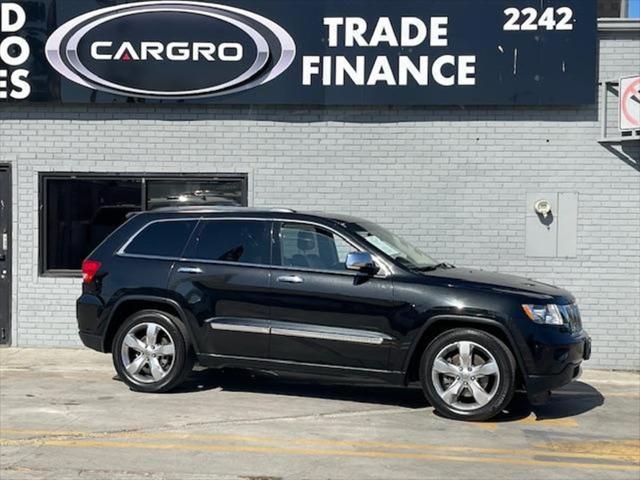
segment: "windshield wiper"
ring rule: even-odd
[[[431,271],[439,269],[445,269],[456,268],[454,265],[444,262],[433,265],[428,266],[415,268],[414,270],[419,271]]]

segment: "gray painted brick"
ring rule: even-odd
[[[14,342],[21,346],[78,346],[74,307],[80,288],[80,280],[38,276],[38,172],[59,171],[96,172],[248,172],[250,204],[345,212],[371,218],[403,234],[435,257],[458,264],[533,277],[568,288],[578,297],[586,327],[595,339],[591,367],[640,369],[640,174],[631,165],[640,158],[640,146],[606,148],[599,143],[598,105],[561,108],[526,107],[508,108],[281,107],[85,105],[1,105],[0,110],[0,161],[14,164],[14,285],[12,299],[17,326]],[[538,190],[579,193],[577,258],[525,258],[525,193]],[[600,77],[607,80],[640,71],[640,41],[635,33],[600,33]]]

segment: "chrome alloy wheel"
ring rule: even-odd
[[[122,342],[121,351],[122,364],[130,378],[141,383],[157,383],[167,376],[174,364],[175,354],[175,344],[173,339],[166,329],[152,321],[134,325],[126,334]]]
[[[485,348],[475,342],[467,341],[459,341],[443,348],[437,355],[433,363],[431,374],[433,384],[438,394],[447,405],[457,410],[472,411],[487,405],[493,398],[497,392],[500,381],[500,375],[498,365],[493,355]]]

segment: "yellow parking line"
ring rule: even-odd
[[[588,455],[592,452],[597,451],[601,455],[614,455],[622,459],[626,459],[631,462],[640,462],[640,439],[634,439],[632,440],[598,441],[567,441],[555,442],[534,445],[534,447],[550,448],[560,450],[567,453],[569,455],[584,454]]]
[[[472,463],[492,463],[557,468],[616,470],[621,471],[639,471],[640,467],[633,465],[547,461],[513,457],[509,458],[443,455],[422,453],[408,453],[377,451],[355,451],[328,449],[311,449],[258,446],[214,445],[146,443],[111,441],[77,440],[57,440],[53,439],[36,441],[30,440],[12,440],[0,439],[0,446],[22,446],[26,445],[73,448],[112,448],[164,450],[174,450],[198,452],[237,453],[260,453],[314,456],[359,457],[397,459],[432,460]]]
[[[632,392],[612,392],[604,394],[605,398],[608,397],[613,397],[634,398],[640,398],[640,392],[636,391]]]
[[[526,425],[549,426],[565,428],[568,427],[570,428],[579,426],[577,420],[570,418],[541,419],[538,419],[535,415],[531,415],[514,423],[521,425]]]
[[[563,428],[571,428],[578,427],[579,425],[578,421],[572,418],[541,419],[539,419],[533,414],[525,418],[508,423],[519,425],[552,427]],[[498,429],[498,426],[506,424],[502,422],[482,422],[480,423],[473,423],[474,426],[488,430],[494,431]]]
[[[486,422],[472,422],[468,425],[475,427],[485,430],[492,431],[496,431],[498,428],[498,423],[492,422],[494,423]]]
[[[171,433],[165,432],[156,434],[152,433],[139,433],[133,432],[122,435],[122,438],[165,440],[173,439],[211,441],[235,441],[265,444],[289,444],[315,446],[329,446],[381,448],[395,450],[425,450],[505,455],[542,456],[550,456],[564,458],[580,458],[596,460],[607,460],[626,461],[630,459],[628,454],[616,454],[613,448],[607,454],[581,452],[567,453],[559,449],[502,449],[478,447],[455,446],[434,444],[391,443],[363,440],[347,440],[284,438],[259,437],[232,435],[196,434]],[[630,460],[640,462],[640,458],[636,459],[631,458]]]
[[[603,460],[633,462],[640,462],[637,453],[629,449],[629,442],[592,442],[590,448],[579,451],[574,445],[568,445],[566,450],[561,445],[552,445],[539,444],[533,449],[506,449],[426,444],[410,443],[392,443],[363,440],[342,440],[263,437],[240,435],[177,433],[172,432],[150,433],[128,432],[118,433],[56,432],[34,430],[5,430],[1,432],[5,434],[59,437],[70,436],[88,440],[111,439],[162,440],[218,441],[266,444],[306,445],[315,446],[382,448],[388,450],[405,450],[434,451],[454,453],[467,453],[514,456],[514,455],[595,460]],[[41,440],[36,439],[26,440],[36,442]]]

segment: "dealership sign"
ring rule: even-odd
[[[199,1],[38,0],[3,2],[0,9],[0,101],[95,102],[172,102],[258,104],[279,104],[548,105],[592,104],[595,98],[596,0],[532,1],[476,0],[231,0],[223,3]]]
[[[289,34],[281,27],[263,16],[244,10],[221,5],[196,2],[178,2],[157,1],[127,4],[96,10],[72,19],[61,26],[49,37],[45,48],[48,61],[60,74],[78,84],[91,89],[123,95],[150,98],[205,98],[229,94],[256,87],[271,80],[288,69],[295,57],[295,43]]]

